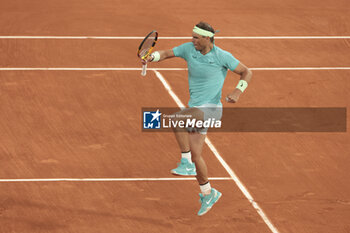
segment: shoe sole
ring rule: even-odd
[[[179,174],[173,171],[171,171],[171,174],[177,176],[190,176],[194,177],[198,174]]]
[[[218,197],[211,207],[207,208],[206,211],[200,214],[198,214],[198,216],[202,216],[208,212],[217,202],[221,197],[222,196],[222,192],[221,194],[220,192]]]

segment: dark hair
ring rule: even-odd
[[[195,25],[198,27],[207,31],[209,31],[215,34],[215,31],[211,25],[205,22],[202,21],[197,24]],[[214,36],[212,37],[210,37],[210,40],[213,44],[214,40]]]

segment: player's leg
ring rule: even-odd
[[[211,188],[208,179],[207,168],[206,164],[202,156],[202,150],[205,140],[208,128],[200,128],[202,129],[197,129],[196,133],[191,133],[189,136],[190,147],[192,155],[192,161],[196,164],[197,175],[196,177],[200,185],[203,186],[202,189],[208,188],[204,191],[210,193]],[[202,118],[203,120],[216,119],[221,119],[222,115],[222,107],[214,104],[205,104],[195,108],[201,111],[203,113]],[[208,186],[204,186],[207,182]]]
[[[190,151],[190,146],[189,142],[188,131],[184,129],[175,129],[174,131],[176,139],[177,142],[180,148],[181,152],[186,152]]]
[[[198,210],[198,215],[201,216],[208,212],[212,207],[219,199],[223,195],[218,191],[212,187],[208,179],[208,173],[207,166],[202,156],[202,149],[206,138],[206,134],[196,133],[189,134],[191,153],[192,151],[192,159],[196,166],[197,174],[196,178],[200,186],[201,193],[199,194],[200,196],[201,207],[199,211]]]
[[[201,207],[198,213],[199,216],[203,215],[209,211],[212,207],[219,199],[223,195],[218,191],[212,187],[208,179],[208,172],[207,167],[202,155],[202,149],[205,141],[206,135],[208,128],[199,129],[198,133],[190,134],[189,138],[191,151],[192,151],[192,159],[196,165],[197,175],[196,177],[201,189],[200,197]],[[222,106],[215,105],[211,104],[206,104],[199,107],[204,114],[204,120],[213,119],[220,120],[222,116]]]
[[[177,168],[171,170],[171,173],[175,175],[191,176],[195,176],[196,174],[196,169],[195,165],[192,160],[192,153],[190,148],[189,135],[189,134],[186,128],[182,128],[178,127],[173,129],[175,134],[175,136],[181,151],[181,162],[179,163]],[[179,121],[181,120],[186,121],[188,119],[203,119],[203,112],[200,110],[196,108],[189,108],[181,111],[174,115],[178,116],[173,119],[175,121]]]
[[[194,133],[190,133],[189,136],[190,145],[192,156],[192,160],[195,164],[196,166],[197,174],[196,178],[198,182],[200,185],[204,184],[208,182],[208,175],[206,163],[201,155],[202,154],[202,150],[206,136],[206,134]]]

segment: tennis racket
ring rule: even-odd
[[[140,59],[144,60],[148,59],[147,58],[151,53],[157,41],[158,37],[158,32],[154,30],[148,34],[143,40],[140,45],[138,49],[138,53],[137,54]],[[146,75],[147,63],[145,64],[143,64],[142,69],[141,75],[144,76]]]

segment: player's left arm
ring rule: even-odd
[[[232,92],[227,95],[226,100],[227,102],[232,103],[236,103],[238,100],[240,96],[247,87],[249,82],[250,82],[252,77],[252,73],[250,69],[243,64],[241,63],[239,63],[233,72],[239,75],[240,75],[240,80],[237,86]]]

